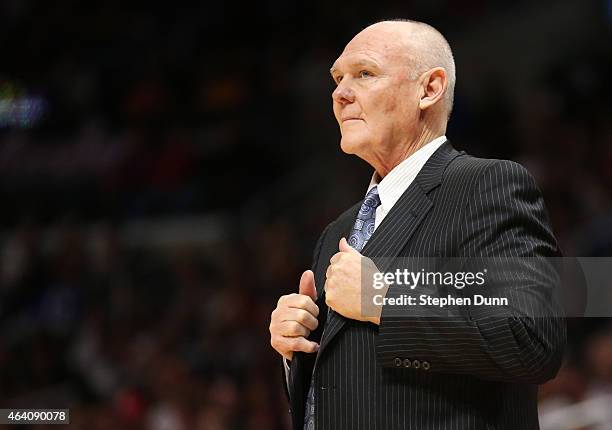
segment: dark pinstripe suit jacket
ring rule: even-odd
[[[316,430],[401,429],[537,429],[537,385],[553,377],[560,366],[565,339],[565,325],[563,319],[506,317],[476,310],[466,318],[451,320],[393,313],[387,306],[383,308],[380,326],[348,319],[334,312],[328,314],[324,296],[325,273],[331,256],[338,251],[338,240],[349,233],[359,207],[359,202],[324,229],[315,250],[313,269],[318,290],[319,326],[309,337],[320,342],[319,354],[296,353],[291,363],[288,391],[294,430],[302,429],[305,400],[313,370],[316,390]],[[456,151],[447,141],[432,156],[374,233],[361,253],[376,261],[376,257],[466,256],[557,256],[558,248],[549,225],[542,197],[532,177],[521,165],[510,161],[481,159]],[[546,291],[532,290],[531,300],[549,301]],[[397,293],[392,286],[387,295]]]

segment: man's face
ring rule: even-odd
[[[332,93],[334,115],[339,124],[341,133],[341,147],[344,152],[357,155],[369,162],[374,158],[380,160],[392,154],[404,141],[413,139],[419,112],[419,94],[416,82],[410,79],[410,68],[405,46],[393,32],[379,28],[368,28],[354,37],[332,67],[331,74],[338,87]]]

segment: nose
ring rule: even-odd
[[[355,95],[353,91],[348,84],[345,84],[343,79],[338,85],[332,94],[332,98],[336,103],[344,104],[353,103],[355,99]]]

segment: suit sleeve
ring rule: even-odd
[[[464,209],[464,216],[459,227],[457,254],[469,261],[491,261],[491,257],[512,259],[513,265],[501,264],[489,273],[490,280],[509,298],[509,306],[467,306],[452,317],[444,318],[438,313],[421,309],[417,312],[390,306],[383,306],[376,347],[379,364],[384,367],[394,367],[407,358],[429,363],[426,371],[472,375],[481,379],[534,384],[542,383],[556,375],[561,363],[565,341],[565,322],[553,305],[553,296],[558,285],[558,276],[548,257],[560,256],[557,244],[550,228],[542,196],[531,175],[521,165],[509,161],[497,160],[486,168],[475,183],[473,192]],[[390,286],[386,297],[395,297],[406,291],[396,286]]]

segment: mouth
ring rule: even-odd
[[[343,118],[341,121],[343,124],[348,122],[355,121],[364,121],[360,118],[356,117],[346,117],[348,118]]]

